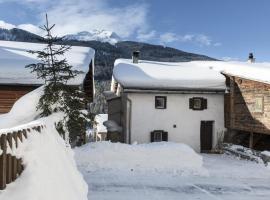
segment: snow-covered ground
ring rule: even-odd
[[[75,158],[79,168],[88,184],[89,190],[88,199],[97,200],[139,200],[150,200],[199,199],[218,199],[239,200],[243,199],[248,200],[268,200],[270,195],[270,169],[266,168],[263,164],[258,164],[250,161],[240,160],[234,157],[226,155],[211,155],[205,154],[197,155],[190,149],[181,145],[171,144],[161,147],[158,151],[158,146],[141,145],[123,146],[119,144],[100,143],[98,144],[89,144],[75,150]],[[196,166],[198,170],[205,173],[190,174],[192,173],[178,173],[190,170],[182,167],[188,163],[192,166]],[[171,152],[170,149],[168,145],[172,145]],[[182,153],[184,148],[186,156]],[[201,157],[203,162],[200,162]]]

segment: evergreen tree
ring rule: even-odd
[[[51,115],[53,113],[60,112],[64,112],[64,119],[56,124],[57,131],[64,136],[64,133],[68,132],[71,141],[75,141],[77,137],[86,132],[85,129],[88,118],[86,113],[82,111],[86,103],[83,92],[76,87],[67,85],[69,80],[74,78],[81,72],[73,69],[64,56],[66,52],[70,50],[71,46],[65,45],[57,45],[61,40],[61,38],[53,37],[51,31],[55,25],[50,26],[48,22],[48,18],[46,13],[46,25],[40,28],[47,32],[43,40],[47,47],[40,51],[28,51],[31,53],[36,55],[41,62],[33,64],[27,65],[26,68],[30,68],[32,73],[37,73],[37,78],[45,80],[44,94],[41,97],[37,109],[41,111],[41,115],[42,117]]]

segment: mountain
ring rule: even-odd
[[[77,34],[73,35],[66,35],[62,42],[69,45],[92,47],[96,51],[95,64],[95,80],[100,81],[111,80],[112,71],[115,59],[120,58],[131,58],[132,52],[138,50],[141,52],[140,58],[145,60],[149,60],[169,62],[180,62],[198,60],[216,60],[207,56],[196,54],[183,51],[173,48],[163,46],[131,41],[120,41],[120,38],[113,32],[101,30],[95,30],[90,32],[81,32]],[[27,42],[40,42],[42,39],[42,37],[26,31],[17,28],[13,28],[9,30],[0,28],[0,40],[18,41]]]
[[[64,36],[63,40],[64,39],[67,40],[84,41],[94,41],[107,42],[111,44],[114,44],[120,41],[120,37],[115,33],[110,31],[102,30],[94,30],[90,32],[86,31],[80,32],[76,34],[71,34]]]
[[[95,59],[95,81],[96,97],[91,109],[97,113],[106,113],[107,110],[105,97],[102,95],[104,90],[108,90],[111,78],[115,59],[120,58],[131,58],[132,52],[138,50],[141,52],[140,59],[157,61],[172,62],[181,62],[199,60],[217,60],[204,55],[195,54],[183,51],[173,48],[163,46],[131,41],[121,41],[115,33],[107,31],[94,31],[92,32],[82,32],[75,35],[68,35],[59,43],[71,45],[91,47],[96,50]],[[42,37],[36,35],[26,31],[16,28],[11,29],[9,30],[0,28],[0,40],[32,42],[41,42]]]
[[[24,30],[16,28],[8,29],[6,29],[0,28],[0,40],[16,41],[27,42],[38,42],[43,38],[39,36]]]

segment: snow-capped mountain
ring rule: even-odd
[[[94,30],[90,31],[86,31],[80,32],[76,34],[71,34],[64,36],[64,39],[68,40],[85,41],[92,41],[109,42],[110,44],[114,44],[121,40],[119,36],[115,33],[111,31],[101,30]]]

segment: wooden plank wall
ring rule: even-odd
[[[24,86],[14,85],[10,86],[0,85],[0,114],[3,114],[9,112],[12,107],[17,100],[24,95],[32,91],[38,87],[36,86]]]
[[[246,79],[238,77],[228,76],[227,74],[227,85],[230,89],[230,93],[225,95],[225,124],[227,128],[234,130],[239,130],[251,132],[258,133],[270,134],[270,84],[260,82]],[[255,112],[255,104],[256,98],[263,98],[263,112]]]

